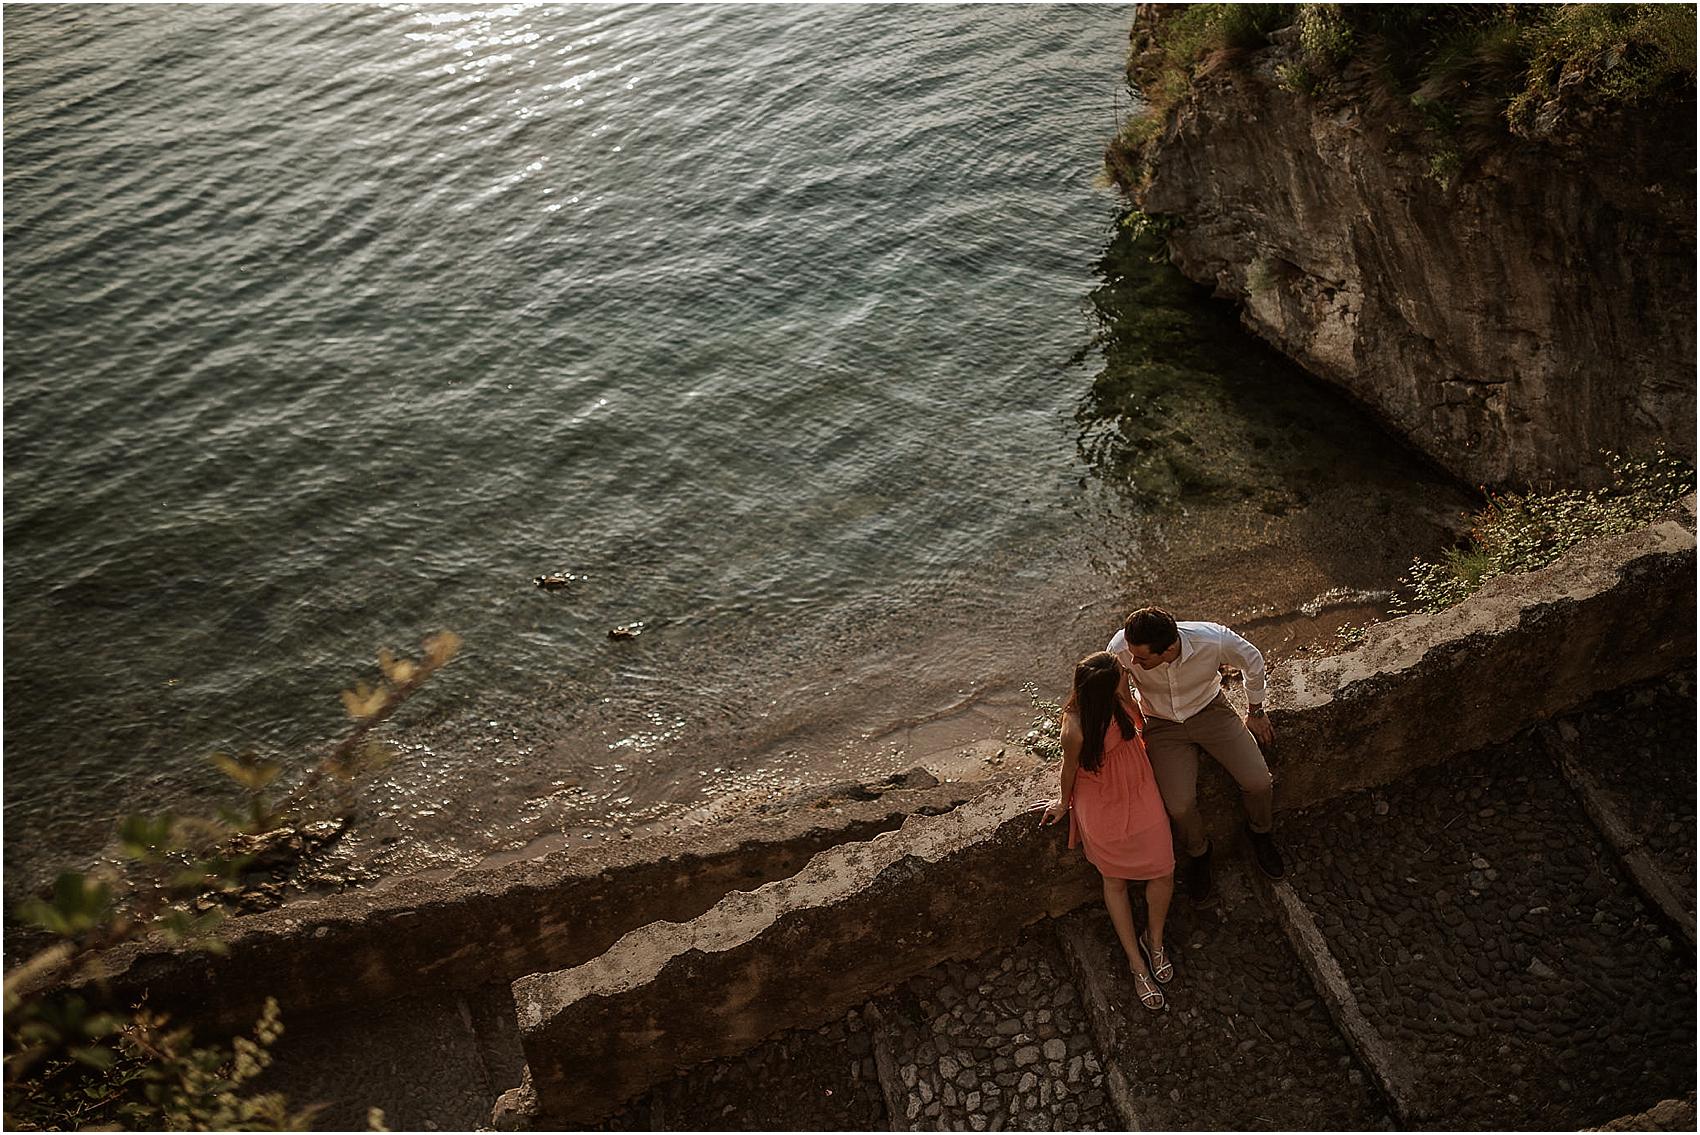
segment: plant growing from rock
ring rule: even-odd
[[[1062,756],[1060,737],[1062,707],[1060,702],[1042,697],[1036,684],[1030,682],[1023,685],[1023,691],[1028,696],[1033,712],[1029,730],[1022,739],[1025,747],[1037,757],[1047,762],[1060,760]]]
[[[1660,448],[1645,459],[1607,453],[1611,471],[1610,484],[1594,490],[1563,489],[1540,492],[1489,494],[1487,506],[1476,515],[1470,535],[1462,546],[1450,549],[1435,563],[1417,559],[1400,584],[1406,593],[1394,600],[1394,615],[1440,611],[1461,602],[1493,577],[1544,568],[1567,549],[1584,540],[1629,532],[1647,523],[1695,489],[1695,469]]]
[[[1112,179],[1128,185],[1136,178],[1138,150],[1159,134],[1170,109],[1185,98],[1196,75],[1204,69],[1232,63],[1268,42],[1268,33],[1292,20],[1292,6],[1279,4],[1196,4],[1154,8],[1150,17],[1136,23],[1127,73],[1129,92],[1140,109],[1120,124],[1117,135],[1106,149],[1105,160]]]
[[[1517,138],[1564,140],[1611,129],[1606,112],[1666,113],[1679,130],[1693,114],[1696,66],[1696,18],[1693,4],[1527,4],[1301,5],[1211,4],[1148,7],[1134,22],[1128,70],[1130,89],[1142,100],[1142,113],[1125,123],[1106,150],[1106,171],[1124,190],[1139,184],[1142,148],[1159,135],[1171,109],[1189,97],[1194,81],[1223,66],[1240,66],[1274,39],[1290,46],[1275,72],[1282,88],[1326,102],[1349,98],[1367,108],[1392,136],[1412,142],[1427,156],[1428,176],[1448,188],[1481,158]]]
[[[104,952],[123,942],[154,935],[181,946],[218,951],[223,947],[214,934],[224,912],[217,898],[238,891],[253,868],[289,863],[273,856],[279,846],[328,810],[346,819],[352,812],[351,781],[386,762],[391,751],[370,734],[455,656],[461,639],[448,631],[425,639],[419,661],[379,653],[380,681],[342,692],[353,727],[285,798],[274,802],[266,795],[283,765],[251,755],[214,754],[213,762],[244,790],[245,803],[214,818],[131,814],[118,827],[116,861],[95,871],[61,873],[49,893],[19,904],[15,915],[51,941],[5,975],[5,1123],[10,1129],[90,1129],[243,1130],[304,1128],[312,1112],[291,1112],[281,1094],[250,1092],[250,1084],[271,1061],[269,1049],[283,1030],[275,1001],[269,1000],[252,1036],[197,1047],[191,1026],[171,1027],[168,1017],[143,1005],[115,1006],[105,988]],[[374,1110],[370,1120],[381,1128],[382,1114]]]
[[[1298,33],[1298,49],[1304,64],[1313,74],[1332,74],[1338,70],[1352,52],[1354,40],[1352,28],[1339,4],[1302,4],[1299,9],[1295,23]]]
[[[1508,103],[1507,117],[1514,130],[1539,127],[1543,108],[1552,101],[1575,95],[1602,102],[1636,105],[1661,95],[1674,85],[1692,90],[1696,68],[1696,18],[1694,4],[1569,4],[1556,6],[1549,18],[1533,23],[1523,32],[1522,47],[1528,59],[1525,87]]]
[[[1263,295],[1276,288],[1282,280],[1281,263],[1275,258],[1265,254],[1261,254],[1251,261],[1246,270],[1246,285],[1249,292],[1255,295]]]

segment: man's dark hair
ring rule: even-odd
[[[1161,653],[1173,646],[1179,636],[1176,621],[1167,611],[1154,606],[1149,606],[1133,611],[1127,618],[1123,627],[1128,647],[1142,645],[1157,653]]]

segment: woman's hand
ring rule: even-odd
[[[1046,803],[1041,819],[1041,826],[1046,826],[1059,821],[1066,813],[1069,807],[1060,799],[1056,799]]]

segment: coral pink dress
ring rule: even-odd
[[[1084,843],[1086,857],[1108,878],[1146,880],[1165,877],[1174,871],[1175,859],[1169,821],[1143,744],[1143,717],[1136,708],[1131,713],[1137,729],[1133,737],[1122,738],[1120,727],[1112,716],[1105,738],[1103,754],[1097,771],[1077,770],[1070,811],[1070,848]]]

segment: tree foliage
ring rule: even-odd
[[[5,975],[5,1123],[11,1129],[271,1130],[305,1128],[313,1110],[291,1110],[281,1094],[254,1092],[252,1083],[271,1062],[270,1048],[283,1031],[277,1003],[270,998],[251,1035],[197,1046],[191,1025],[174,1023],[145,1004],[115,1005],[104,981],[103,952],[124,941],[150,936],[187,947],[221,950],[216,933],[223,911],[216,899],[239,889],[255,859],[249,848],[286,824],[301,825],[331,810],[350,811],[350,782],[380,767],[390,751],[370,735],[456,654],[462,640],[448,631],[426,638],[418,661],[380,652],[378,679],[341,693],[354,727],[281,800],[270,795],[286,766],[252,754],[213,754],[212,761],[244,794],[243,804],[212,817],[136,814],[125,817],[117,828],[115,867],[61,873],[49,891],[17,905],[15,917],[53,940]],[[381,1128],[382,1112],[372,1112],[371,1123]]]

